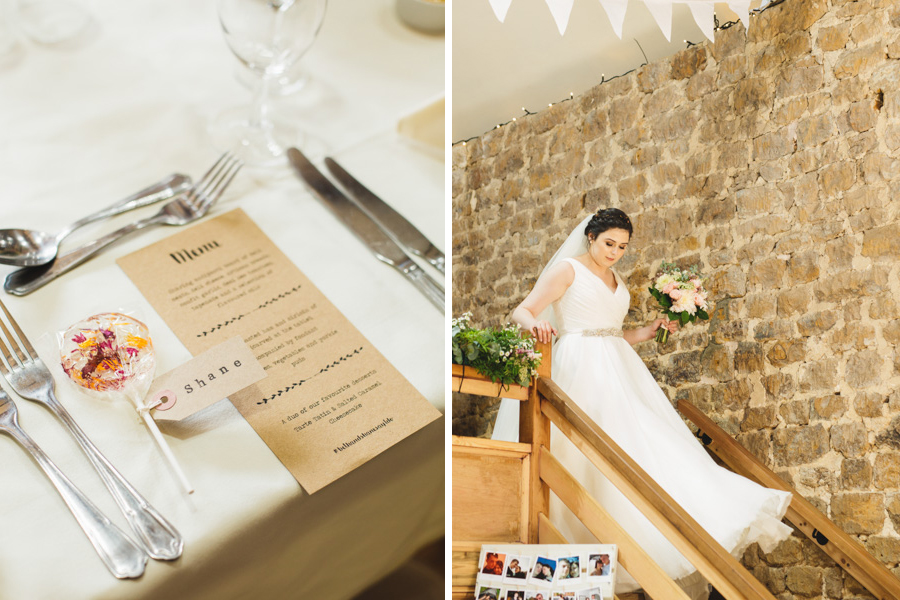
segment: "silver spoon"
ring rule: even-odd
[[[19,229],[0,229],[0,264],[4,264],[23,267],[31,267],[47,264],[55,260],[62,240],[77,229],[87,224],[106,219],[119,214],[173,197],[187,190],[193,184],[189,176],[178,174],[172,174],[159,182],[121,200],[113,205],[81,219],[71,224],[58,233]]]

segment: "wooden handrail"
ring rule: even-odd
[[[541,354],[542,358],[541,364],[537,367],[537,373],[538,377],[545,377],[549,378],[551,373],[552,355],[552,344],[547,342],[535,342],[535,351],[540,354]]]
[[[476,449],[480,452],[489,454],[516,453],[531,452],[531,445],[523,443],[494,440],[488,440],[490,448],[486,448],[485,438],[472,438],[470,437],[451,435],[451,444],[455,451],[470,448]]]
[[[566,395],[553,381],[545,378],[538,378],[537,388],[542,400],[542,411],[594,464],[728,600],[774,600],[773,595],[733,557],[683,509],[629,456],[578,407]]]
[[[733,471],[767,487],[791,492],[793,496],[786,517],[793,524],[879,600],[894,600],[900,598],[900,580],[878,561],[860,544],[838,527],[790,486],[782,480],[756,457],[725,432],[702,412],[687,401],[680,400],[677,405],[682,414],[695,424],[710,440],[706,447],[715,454]]]
[[[558,529],[552,524],[547,516],[541,513],[538,518],[539,524],[539,536],[538,543],[543,544],[568,544],[568,542]]]
[[[618,544],[618,563],[631,574],[652,598],[688,600],[688,596],[665,572],[600,505],[575,478],[559,462],[545,447],[541,447],[540,454],[541,476],[563,503],[571,509],[593,535],[600,541]]]

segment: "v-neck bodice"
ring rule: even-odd
[[[586,266],[574,258],[565,258],[573,267],[575,275],[572,283],[560,299],[552,304],[561,335],[587,329],[620,328],[628,311],[630,300],[630,295],[621,277],[612,270],[617,283],[615,292],[598,276]]]

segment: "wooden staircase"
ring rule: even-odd
[[[501,389],[478,373],[466,372],[454,364],[453,390],[469,393],[521,399],[519,443],[453,436],[452,446],[452,560],[451,583],[454,600],[473,597],[480,548],[483,543],[568,543],[547,518],[551,489],[600,542],[619,545],[619,563],[641,584],[644,594],[617,596],[621,600],[642,598],[687,600],[687,595],[615,521],[550,452],[550,423],[554,424],[728,600],[775,600],[771,593],[695,521],[606,434],[550,379],[550,345],[539,344],[537,349],[545,358],[530,388]],[[732,470],[768,487],[790,491],[794,496],[786,518],[819,545],[829,556],[880,600],[900,599],[900,581],[872,556],[698,410],[683,400],[678,409],[699,427],[704,445]]]

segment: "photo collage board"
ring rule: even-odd
[[[475,593],[476,600],[608,600],[613,598],[617,561],[617,545],[604,544],[488,544],[482,546],[478,564]]]

